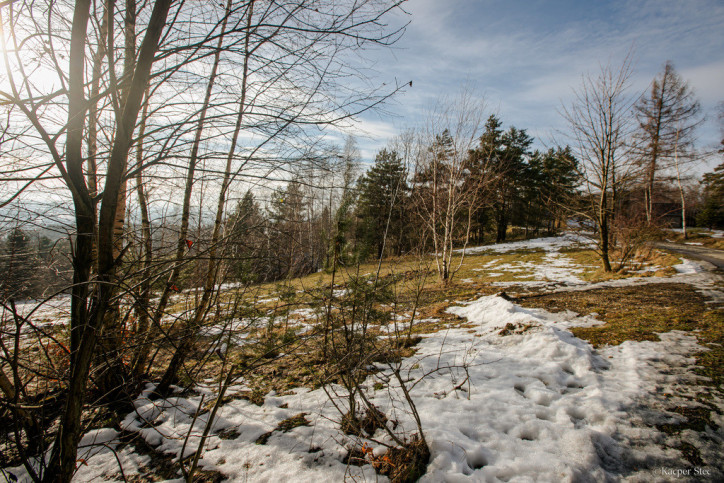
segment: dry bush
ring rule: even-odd
[[[631,217],[619,216],[612,225],[613,245],[614,249],[613,252],[614,258],[618,260],[615,271],[620,272],[629,268],[638,268],[646,261],[650,259],[652,255],[652,251],[650,246],[650,242],[658,238],[661,230],[657,225],[648,222],[641,217]]]

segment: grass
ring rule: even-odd
[[[628,340],[641,341],[646,340],[655,341],[659,340],[658,333],[675,330],[690,331],[712,327],[706,321],[711,315],[712,310],[707,306],[703,297],[690,286],[685,284],[654,283],[646,285],[625,287],[610,287],[601,289],[536,295],[519,299],[523,305],[543,308],[550,311],[570,310],[584,315],[594,313],[598,314],[597,318],[606,322],[603,326],[571,328],[575,336],[591,342],[596,348],[606,345],[617,345]]]
[[[601,326],[572,328],[573,334],[597,347],[620,344],[626,341],[659,341],[659,333],[679,330],[693,334],[707,350],[694,354],[696,365],[692,370],[702,378],[688,395],[657,395],[656,410],[678,415],[665,424],[655,424],[659,430],[674,436],[675,447],[691,464],[702,464],[701,453],[690,444],[678,438],[685,430],[703,431],[708,427],[715,427],[711,415],[715,408],[709,401],[713,393],[721,394],[724,362],[724,308],[712,307],[693,287],[683,284],[651,283],[632,287],[610,287],[593,290],[547,294],[529,286],[518,300],[524,306],[541,307],[553,312],[567,310],[587,314],[595,313],[605,323]],[[466,323],[446,311],[452,304],[501,291],[493,282],[522,282],[534,280],[534,267],[545,261],[546,253],[540,250],[500,253],[479,253],[466,255],[453,282],[445,286],[438,282],[433,261],[406,257],[384,261],[379,274],[389,285],[396,299],[394,310],[397,314],[408,312],[417,302],[416,319],[435,319],[415,324],[409,332],[411,339],[401,338],[402,343],[390,344],[379,356],[397,358],[411,355],[420,335],[454,327],[467,327]],[[319,359],[319,345],[311,336],[300,347],[260,368],[249,380],[261,395],[272,389],[281,393],[294,386],[318,387],[323,380],[325,362]],[[672,267],[680,262],[676,256],[655,250],[649,251],[627,271],[607,273],[600,269],[600,258],[594,250],[581,248],[568,248],[560,251],[580,273],[576,275],[589,283],[623,278],[669,276],[677,272]],[[287,283],[286,290],[296,292],[293,303],[294,307],[308,307],[314,300],[313,293],[331,285],[331,273],[317,273]],[[354,276],[375,273],[378,264],[370,263],[351,269],[342,269],[335,277],[335,289],[343,288]],[[509,326],[500,331],[501,336],[524,333],[532,327]],[[280,286],[270,284],[260,287],[260,296],[271,296]],[[261,306],[263,310],[274,311],[286,302],[276,301]],[[371,336],[383,335],[372,327]],[[456,267],[460,258],[452,260]],[[637,273],[642,267],[650,270]]]
[[[519,303],[552,311],[570,310],[584,314],[596,313],[606,323],[602,326],[571,329],[575,336],[590,342],[596,347],[621,344],[625,341],[659,340],[658,333],[679,330],[690,332],[709,350],[696,354],[698,374],[706,377],[698,400],[704,400],[706,391],[721,391],[724,362],[724,309],[708,306],[703,297],[690,286],[681,284],[654,283],[647,285],[550,294],[540,293],[519,296]],[[220,305],[242,300],[239,312],[221,316],[214,323],[237,318],[283,318],[286,322],[239,329],[249,333],[249,344],[229,347],[228,358],[242,370],[250,369],[244,376],[246,384],[254,390],[231,396],[244,398],[256,404],[263,404],[265,394],[275,389],[280,395],[295,387],[315,388],[335,380],[327,362],[323,357],[321,329],[313,330],[302,335],[288,330],[302,321],[300,316],[288,314],[297,309],[319,307],[320,295],[328,295],[333,276],[325,271],[297,279],[226,291],[220,295]],[[415,306],[416,320],[435,319],[415,323],[409,333],[403,328],[399,337],[379,338],[383,333],[374,325],[369,330],[370,346],[375,348],[375,356],[368,362],[396,360],[413,355],[420,335],[456,327],[472,327],[466,322],[446,312],[451,305],[501,291],[493,282],[522,282],[535,280],[532,267],[543,262],[547,254],[541,250],[500,253],[484,252],[466,255],[452,283],[443,286],[438,280],[433,259],[408,256],[385,260],[380,268],[380,279],[392,292],[395,304],[387,304],[384,310],[398,314],[409,313]],[[659,269],[640,274],[629,272],[612,274],[601,271],[599,254],[590,249],[570,248],[559,251],[582,271],[578,277],[590,282],[638,276],[660,276],[672,274],[679,258],[662,252],[652,251],[646,263]],[[218,376],[221,362],[214,354],[205,353],[210,337],[200,338],[198,349],[188,362],[187,367],[199,366],[201,372],[188,371],[189,381]],[[356,277],[377,273],[378,263],[370,262],[354,267],[342,267],[335,276],[335,290],[342,289]],[[686,428],[698,430],[711,422],[706,409],[700,414],[682,407],[680,414],[689,421],[682,425],[672,424],[660,430],[676,432]],[[499,335],[521,334],[532,327],[508,324]],[[286,431],[307,420],[302,415],[297,415],[275,430]],[[177,301],[171,309],[180,311],[193,309],[193,295],[186,300]],[[173,348],[169,345],[160,351],[156,366],[162,368]],[[714,244],[721,241],[704,235],[690,239]],[[455,256],[453,266],[460,264],[460,256]],[[314,324],[316,316],[303,321]],[[512,267],[522,271],[505,270]]]
[[[304,426],[308,426],[312,423],[306,419],[306,413],[300,413],[296,415],[280,422],[274,430],[263,434],[256,440],[256,444],[265,445],[274,432],[278,432],[285,433],[297,427]]]
[[[606,323],[600,326],[572,329],[573,334],[597,347],[620,344],[626,341],[658,341],[660,333],[676,330],[692,333],[708,350],[697,353],[695,372],[703,377],[689,401],[682,401],[682,397],[670,395],[660,409],[680,416],[681,420],[655,426],[661,431],[676,436],[686,430],[701,431],[714,426],[711,416],[712,406],[708,402],[713,392],[721,393],[722,371],[724,364],[724,309],[712,307],[689,284],[653,283],[634,287],[603,288],[595,290],[551,294],[539,293],[521,296],[518,303],[553,311],[570,310],[584,314],[596,313],[598,318]],[[376,360],[399,359],[413,354],[420,335],[454,327],[466,327],[466,323],[446,311],[452,304],[501,291],[493,282],[520,282],[534,280],[533,267],[543,262],[547,253],[539,250],[502,253],[480,253],[466,255],[452,283],[446,286],[439,284],[432,259],[404,257],[383,261],[379,277],[394,293],[395,305],[386,309],[399,314],[407,312],[417,303],[416,319],[435,319],[413,325],[409,333],[403,330],[401,339],[392,338],[372,344],[380,349]],[[291,388],[301,386],[315,388],[330,381],[326,361],[322,360],[319,332],[312,331],[280,348],[278,356],[269,359],[246,377],[248,385],[255,388],[254,393],[240,395],[261,404],[265,394],[272,390],[282,394]],[[318,296],[327,292],[332,281],[332,274],[322,272],[282,283],[259,285],[254,292],[256,299],[273,298],[281,289],[289,296],[256,304],[255,309],[270,316],[312,306],[319,301]],[[594,282],[631,277],[667,276],[676,273],[672,266],[680,262],[677,257],[658,251],[651,251],[646,261],[639,262],[636,268],[656,266],[657,270],[638,273],[631,271],[611,274],[601,271],[599,255],[591,249],[571,248],[560,251],[582,273],[576,274],[585,281]],[[377,273],[377,263],[367,263],[353,268],[343,267],[335,277],[335,291],[344,288],[354,277]],[[701,456],[696,448],[681,439],[675,446],[690,463],[702,464]],[[252,344],[236,351],[237,360],[251,360],[259,355],[259,349]],[[281,423],[275,431],[286,431],[307,421],[302,414]],[[532,328],[527,326],[510,326],[502,329],[500,335],[519,334]],[[372,341],[378,335],[385,335],[373,326],[370,331]],[[265,331],[253,331],[252,337],[264,338]],[[231,291],[223,296],[230,300],[236,295]],[[270,436],[271,432],[260,438],[263,445]],[[460,258],[452,260],[456,267]],[[505,270],[512,267],[522,271]],[[472,283],[461,280],[472,279]]]
[[[665,411],[681,415],[682,422],[657,425],[660,431],[676,435],[687,429],[700,431],[713,426],[708,398],[712,392],[721,392],[722,372],[724,365],[724,309],[710,306],[696,290],[685,284],[653,283],[634,287],[603,288],[589,291],[523,295],[518,300],[524,306],[541,307],[553,312],[569,310],[583,314],[595,313],[605,324],[597,327],[573,328],[573,334],[597,347],[620,344],[626,341],[657,341],[660,333],[676,330],[692,333],[708,350],[695,354],[697,364],[693,371],[704,376],[691,404],[681,402],[681,397],[672,397]],[[445,286],[438,281],[434,259],[409,256],[385,260],[380,269],[380,279],[394,294],[394,306],[384,309],[398,314],[407,313],[416,305],[416,319],[436,319],[416,323],[409,332],[402,331],[402,338],[377,339],[383,333],[373,326],[369,330],[370,344],[378,349],[376,361],[395,360],[413,355],[420,335],[454,327],[467,327],[466,323],[446,311],[452,304],[501,291],[493,282],[522,282],[534,280],[533,267],[543,262],[547,254],[540,249],[502,253],[484,252],[466,255],[452,283]],[[320,331],[312,331],[302,336],[289,338],[261,365],[245,376],[246,382],[255,391],[240,395],[258,404],[263,403],[264,395],[273,389],[281,394],[296,386],[315,388],[332,381],[327,361],[323,360]],[[272,318],[300,308],[309,308],[319,303],[319,297],[328,293],[333,278],[330,273],[320,272],[293,280],[260,285],[241,295],[233,289],[222,295],[222,301],[229,302],[240,295],[250,303],[257,312]],[[676,272],[673,267],[680,259],[666,253],[652,250],[634,268],[657,267],[643,273],[627,272],[607,273],[600,270],[600,258],[594,250],[581,248],[570,248],[559,251],[580,271],[577,276],[588,282],[634,277],[668,276]],[[270,348],[263,343],[265,336],[273,344],[285,339],[281,327],[252,329],[250,338],[263,341],[232,350],[235,363],[249,364]],[[353,267],[341,267],[334,280],[336,290],[342,289],[356,277],[376,274],[379,264],[372,262]],[[696,448],[680,440],[677,447],[689,462],[701,464],[701,456]],[[280,423],[274,431],[284,432],[308,422],[301,414]],[[532,327],[508,325],[499,334],[504,335],[524,333]],[[286,295],[276,300],[257,301],[275,298],[281,291]],[[701,239],[712,245],[712,238],[701,235]],[[262,445],[271,436],[271,432],[264,435]],[[455,257],[453,267],[460,263],[460,257]],[[297,317],[292,316],[289,324],[293,326]]]
[[[606,324],[592,327],[578,327],[570,329],[576,337],[589,341],[594,347],[620,344],[626,341],[659,341],[659,333],[676,330],[689,332],[696,336],[700,344],[709,350],[696,354],[697,362],[696,372],[708,378],[711,384],[720,389],[724,379],[724,308],[711,306],[694,288],[685,284],[653,283],[646,285],[628,287],[606,288],[586,291],[543,294],[520,298],[520,303],[525,306],[542,308],[554,312],[569,310],[584,315],[594,313]]]
[[[385,261],[380,268],[380,281],[393,293],[394,303],[380,308],[393,314],[410,316],[414,307],[416,322],[411,329],[403,328],[392,339],[380,340],[376,336],[389,335],[373,325],[369,326],[370,347],[375,347],[377,361],[394,360],[412,355],[420,335],[455,327],[468,327],[467,323],[446,312],[452,304],[501,291],[491,282],[532,280],[534,267],[544,261],[546,253],[541,250],[500,253],[479,253],[466,256],[452,283],[446,286],[439,283],[431,259],[423,260],[410,256]],[[282,393],[293,387],[301,386],[315,388],[328,381],[327,361],[323,361],[320,329],[324,318],[320,308],[320,298],[328,295],[332,277],[330,273],[320,272],[282,283],[265,284],[243,294],[252,303],[261,299],[254,307],[255,313],[272,319],[278,317],[285,322],[245,329],[253,343],[232,350],[235,362],[249,365],[262,356],[267,360],[246,376],[256,391],[246,397],[258,404],[263,402],[263,395],[272,390]],[[617,301],[622,322],[612,330],[575,333],[596,343],[619,343],[623,340],[657,340],[656,332],[676,329],[692,330],[686,322],[694,315],[680,311],[676,317],[667,312],[649,311],[639,323],[628,324],[626,319],[636,319],[637,309],[650,300],[660,309],[667,296],[665,292],[673,286],[667,283],[658,298],[650,299],[652,289],[648,288],[635,300],[637,289],[631,289],[628,297],[621,298],[617,292],[612,292],[611,299]],[[603,274],[598,267],[598,256],[593,250],[572,248],[561,252],[583,271],[582,278],[596,281],[633,276],[637,274]],[[607,318],[616,304],[608,301],[592,302],[590,293],[579,292],[568,295],[570,301],[567,308],[589,308]],[[377,263],[366,263],[353,268],[342,267],[335,277],[335,290],[341,290],[356,277],[376,273]],[[317,315],[305,321],[318,327],[302,336],[295,336],[290,329],[303,320],[289,312],[317,306]],[[679,260],[664,254],[656,254],[655,263],[661,266],[670,266]],[[489,273],[498,273],[512,266],[522,271],[506,272],[501,277],[489,277]],[[230,300],[236,295],[232,289],[224,295]],[[660,324],[655,323],[655,314],[661,320]],[[610,322],[615,325],[617,319],[613,317]],[[704,303],[698,298],[696,304]],[[472,283],[461,280],[472,279]]]
[[[250,365],[261,356],[267,360],[246,376],[256,390],[247,397],[257,404],[263,402],[263,395],[272,390],[282,393],[295,386],[314,388],[326,382],[326,362],[320,359],[322,352],[319,330],[309,332],[298,338],[291,329],[301,321],[322,326],[324,307],[320,307],[320,297],[328,296],[332,275],[324,271],[281,283],[266,284],[242,291],[229,290],[222,296],[229,302],[240,295],[252,308],[257,317],[278,318],[284,322],[244,328],[253,342],[241,348],[231,349],[235,362]],[[540,249],[502,253],[478,253],[465,256],[460,269],[451,283],[446,286],[439,283],[432,259],[421,259],[411,256],[385,260],[380,269],[380,283],[387,285],[394,297],[394,305],[382,309],[397,315],[403,314],[409,317],[414,307],[416,323],[409,329],[403,328],[388,343],[382,344],[378,341],[373,344],[378,349],[377,360],[394,360],[411,355],[420,335],[455,327],[467,327],[465,322],[447,312],[448,308],[458,302],[499,292],[501,288],[491,283],[499,281],[519,282],[533,280],[534,267],[544,261],[546,253]],[[593,281],[635,276],[629,273],[605,274],[598,267],[598,255],[590,249],[572,248],[561,251],[573,264],[583,270],[582,278]],[[335,290],[341,290],[357,276],[372,276],[379,266],[374,262],[352,267],[342,267],[335,277]],[[648,319],[637,325],[629,325],[625,335],[622,328],[618,333],[623,338],[656,340],[656,335],[650,329],[647,337],[642,333],[655,326]],[[666,254],[656,254],[653,262],[660,266],[671,266],[679,260]],[[317,315],[304,321],[302,317],[292,314],[295,309],[307,309],[317,306]],[[576,335],[593,338],[616,337],[612,332],[593,333]],[[389,335],[373,325],[368,328],[370,337]],[[626,305],[634,316],[638,302]],[[521,271],[510,272],[503,269],[517,266]],[[217,368],[212,363],[208,371],[210,376]],[[502,273],[502,277],[490,277],[490,273]],[[570,307],[579,307],[581,302],[575,301]],[[669,273],[662,269],[653,275]],[[458,256],[454,261],[454,267],[461,260]],[[229,318],[244,317],[232,313]]]
[[[546,254],[541,250],[537,251],[519,251],[502,253],[480,254],[466,255],[460,270],[455,276],[456,280],[472,279],[478,282],[511,282],[530,281],[534,280],[533,274],[529,273],[531,266],[542,262]],[[500,274],[491,278],[490,274]]]

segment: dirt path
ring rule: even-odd
[[[702,246],[690,245],[668,242],[658,242],[654,243],[655,247],[700,260],[702,260],[712,264],[718,269],[724,269],[724,250],[718,250]]]

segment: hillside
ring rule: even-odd
[[[266,285],[251,293],[230,286],[223,291],[199,348],[214,340],[214,350],[196,355],[193,385],[166,398],[153,397],[150,383],[123,418],[87,421],[90,426],[79,447],[79,467],[74,481],[161,481],[182,477],[179,460],[188,468],[197,454],[202,481],[319,481],[408,479],[439,481],[468,476],[478,481],[666,480],[704,475],[717,480],[724,476],[720,455],[723,439],[721,375],[723,321],[721,276],[698,263],[657,252],[630,272],[613,276],[599,270],[584,238],[568,235],[467,249],[463,267],[450,287],[438,285],[426,260],[401,259],[385,261],[377,277],[374,264],[340,270],[330,298],[331,274],[322,272],[282,285]],[[62,327],[67,307],[57,306],[36,314],[49,326]],[[192,291],[175,295],[175,310],[182,312],[194,299]],[[5,468],[7,478],[25,481],[22,467]],[[349,418],[350,387],[355,396],[358,418]],[[371,312],[363,323],[347,312],[355,308]],[[429,464],[419,436],[420,427],[429,448]],[[323,330],[331,313],[334,327]],[[354,366],[345,361],[358,357]]]

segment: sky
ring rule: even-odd
[[[544,148],[565,141],[565,122],[560,114],[561,107],[571,102],[574,88],[580,85],[583,74],[599,72],[602,64],[619,65],[631,51],[634,74],[631,79],[632,93],[644,92],[667,60],[672,61],[677,71],[693,87],[707,118],[699,130],[700,146],[712,148],[722,137],[716,106],[724,100],[724,0],[614,0],[610,1],[570,0],[521,0],[501,1],[479,0],[410,0],[403,5],[409,16],[398,15],[394,21],[410,20],[405,35],[390,49],[376,49],[365,54],[373,65],[372,81],[414,83],[385,106],[384,113],[365,113],[355,131],[364,161],[370,162],[391,137],[408,127],[414,126],[441,94],[458,92],[465,84],[485,98],[489,113],[498,115],[506,128],[512,125],[527,130],[536,140],[535,148]],[[714,159],[701,171],[708,171],[722,160]]]

